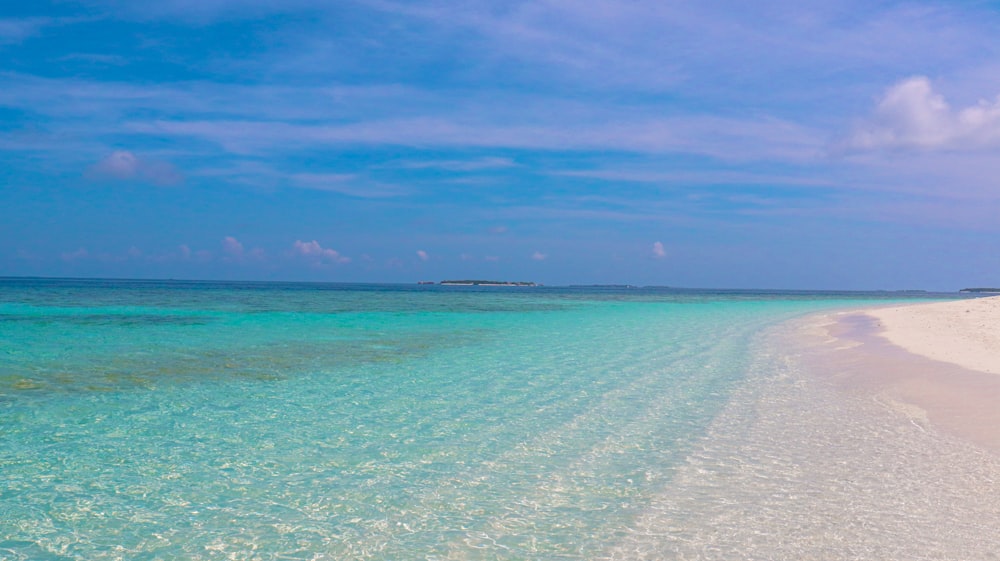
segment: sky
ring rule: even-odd
[[[618,283],[716,288],[953,290],[1000,285],[1000,7],[996,2],[910,2],[834,0],[819,2],[531,0],[479,1],[133,0],[0,0],[0,276],[30,276],[384,282],[476,278],[562,284]]]

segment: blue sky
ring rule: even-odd
[[[407,282],[462,277],[532,280],[549,284],[620,283],[715,287],[886,289],[954,289],[1000,283],[1000,48],[1000,7],[990,2],[793,2],[524,1],[460,2],[202,0],[9,2],[0,0],[0,275]]]

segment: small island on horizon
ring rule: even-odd
[[[528,281],[506,281],[484,280],[443,280],[436,284],[444,286],[505,286],[528,287],[541,286],[536,283]],[[435,284],[433,281],[421,281],[417,283],[423,285]]]

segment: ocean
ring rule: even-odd
[[[956,295],[605,288],[493,287],[33,279],[0,278],[0,560],[323,559],[435,560],[472,559],[874,558],[917,551],[942,560],[1000,512],[997,502],[950,494],[988,509],[973,523],[925,505],[947,486],[902,493],[891,486],[919,484],[884,471],[933,445],[978,463],[968,477],[985,486],[999,472],[992,459],[861,398],[837,397],[819,379],[808,377],[784,343],[803,317],[869,305]],[[941,524],[970,525],[936,540]],[[929,509],[924,519],[914,514],[910,499]],[[886,506],[881,494],[906,503]],[[933,544],[952,543],[935,557]]]

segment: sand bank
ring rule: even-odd
[[[929,429],[943,430],[1000,454],[1000,298],[992,297],[955,301],[873,308],[854,313],[838,314],[825,326],[834,350],[823,353],[823,364],[812,369],[829,373],[844,387],[866,393]]]
[[[1000,296],[965,300],[893,307],[870,310],[865,313],[877,319],[881,328],[880,334],[894,344],[910,352],[939,361],[951,363],[972,370],[1000,374]]]

